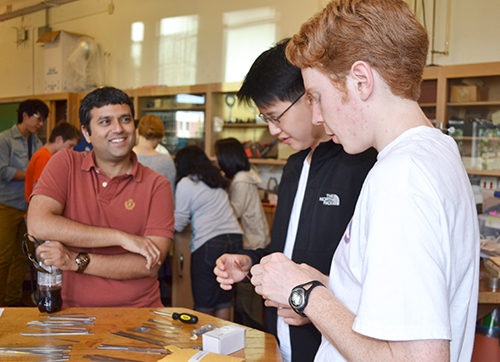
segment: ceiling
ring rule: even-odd
[[[7,5],[12,5],[12,10],[17,10],[20,8],[24,7],[28,7],[39,3],[43,1],[41,0],[0,0],[0,12],[5,14]]]
[[[16,17],[21,16],[55,6],[58,6],[70,2],[78,0],[0,0],[0,21],[2,21]]]

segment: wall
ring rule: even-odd
[[[53,30],[64,30],[86,34],[96,39],[107,53],[108,84],[121,88],[132,88],[158,84],[158,37],[160,20],[164,18],[198,14],[198,25],[196,74],[193,83],[207,83],[224,81],[225,28],[222,22],[223,14],[228,12],[269,7],[276,13],[271,21],[276,27],[276,40],[293,35],[304,21],[322,8],[327,0],[189,0],[177,1],[155,0],[114,0],[114,13],[108,14],[108,8],[112,0],[81,0],[48,10],[49,24]],[[43,93],[43,47],[35,42],[37,38],[37,28],[45,25],[45,11],[39,12],[6,21],[0,23],[0,46],[2,53],[0,60],[0,97]],[[495,61],[500,61],[500,47],[498,43],[500,8],[497,0],[482,0],[480,5],[476,2],[461,0],[452,0],[449,56],[435,55],[433,63],[443,65]],[[132,60],[131,23],[143,21],[145,25],[144,41],[141,46],[142,64],[136,67]],[[446,1],[436,1],[435,49],[441,51],[444,47],[444,35],[446,31]],[[26,27],[29,33],[28,41],[17,45],[15,28]],[[433,0],[425,0],[427,28],[431,29]],[[422,0],[408,0],[422,17]],[[251,63],[252,59],[240,59]]]
[[[159,23],[162,18],[198,14],[199,18],[197,49],[197,66],[195,83],[223,82],[223,43],[224,29],[222,23],[223,13],[254,8],[272,7],[276,12],[276,40],[292,35],[305,20],[319,9],[320,5],[315,1],[291,0],[254,0],[250,2],[241,0],[192,0],[176,1],[154,0],[124,0],[114,1],[114,14],[108,14],[109,0],[81,0],[49,10],[49,24],[53,30],[64,30],[88,35],[96,39],[110,56],[108,58],[108,74],[109,84],[121,88],[134,88],[142,86],[158,84],[156,64],[158,56],[157,51]],[[35,43],[37,36],[36,29],[45,23],[44,11],[0,23],[0,46],[3,51],[0,60],[0,97],[43,93],[43,46]],[[144,41],[142,45],[142,64],[139,69],[135,68],[131,59],[131,24],[142,20],[145,24]],[[16,45],[16,28],[26,26],[29,31],[29,41]]]

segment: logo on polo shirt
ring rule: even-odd
[[[318,201],[323,202],[323,205],[328,206],[339,206],[340,204],[340,199],[338,195],[334,194],[326,194],[326,196],[324,197],[320,197]]]
[[[135,203],[133,199],[130,199],[125,202],[125,208],[128,210],[133,210],[135,206]]]

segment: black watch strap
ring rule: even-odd
[[[308,299],[309,295],[314,288],[318,286],[326,287],[323,283],[317,280],[315,280],[297,286],[293,288],[289,298],[289,303],[292,309],[298,314],[303,317],[307,317],[304,310],[308,303]]]

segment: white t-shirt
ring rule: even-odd
[[[301,209],[305,193],[310,167],[308,161],[310,153],[304,160],[296,194],[292,208],[288,226],[287,234],[283,254],[291,260],[292,256],[297,232]],[[292,359],[292,355],[290,334],[289,325],[285,323],[283,318],[277,315],[277,333],[280,344],[280,351],[282,356],[283,362],[290,362]]]
[[[356,315],[353,331],[379,340],[402,341],[429,339],[450,339],[451,362],[469,362],[472,354],[478,298],[479,264],[479,235],[475,202],[469,180],[460,158],[455,141],[438,130],[427,127],[417,127],[407,131],[383,149],[364,183],[353,217],[332,260],[329,288],[349,310]],[[332,345],[324,338],[314,361],[346,361]]]

